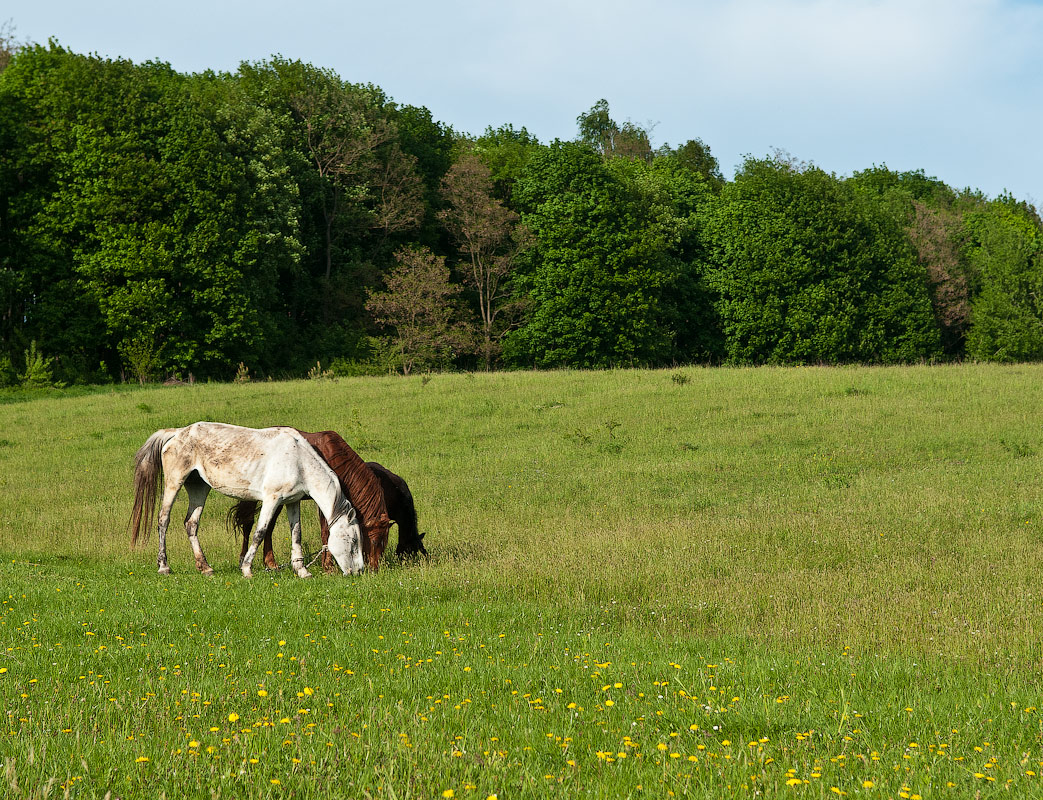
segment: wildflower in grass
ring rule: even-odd
[[[234,712],[233,712],[228,715],[228,721],[232,723],[233,723],[239,720],[239,715]]]
[[[268,693],[265,689],[259,689],[257,693],[259,697],[266,697]]]
[[[273,785],[280,785],[281,781],[276,778],[274,778],[269,781]]]
[[[455,793],[453,789],[448,789],[442,792],[442,797],[446,798],[450,798],[454,797]]]
[[[875,783],[871,780],[865,780],[862,785],[864,789],[865,788],[868,789],[873,787]]]
[[[149,757],[141,756],[136,759],[136,763],[144,763],[149,761]]]
[[[802,784],[802,780],[794,777],[787,780],[786,783],[787,785],[792,787],[797,786]]]

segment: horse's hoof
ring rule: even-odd
[[[210,576],[214,575],[214,568],[208,567],[199,571],[203,576]]]
[[[309,578],[313,577],[309,570],[307,568],[303,568],[297,571],[298,577],[303,578]]]
[[[158,573],[162,575],[171,575],[171,568],[167,565],[159,567]]]
[[[248,569],[243,569],[242,572],[244,578],[252,578],[252,571]]]

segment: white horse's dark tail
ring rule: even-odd
[[[159,479],[162,473],[162,450],[167,441],[175,435],[178,429],[161,429],[152,434],[135,456],[135,497],[130,524],[131,530],[131,546],[135,546],[142,530],[146,540],[154,521]]]

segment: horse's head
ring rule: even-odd
[[[398,544],[396,548],[396,554],[401,558],[422,556],[426,557],[429,555],[422,541],[427,532],[412,536],[404,535],[401,525]]]
[[[330,525],[329,530],[328,549],[345,575],[362,573],[365,565],[363,560],[361,527],[353,508],[350,513],[341,514]]]

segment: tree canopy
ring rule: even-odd
[[[503,123],[475,137],[438,123],[427,108],[397,104],[376,85],[350,83],[328,69],[276,56],[226,73],[180,74],[161,62],[132,63],[21,42],[6,27],[0,30],[0,381],[152,380],[174,376],[229,380],[244,366],[260,376],[301,375],[319,363],[357,371],[735,363],[745,364],[898,363],[964,358],[1011,361],[1043,359],[1043,225],[1034,207],[1015,198],[955,190],[921,171],[896,172],[877,164],[846,178],[781,155],[747,159],[729,180],[702,138],[653,148],[651,131],[630,121],[616,123],[604,99],[578,115],[575,140],[542,143],[523,127]]]

